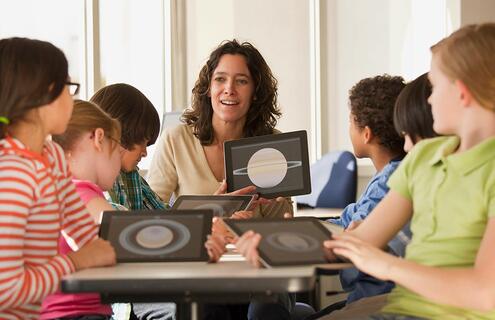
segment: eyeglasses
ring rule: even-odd
[[[66,84],[69,88],[69,92],[71,96],[74,96],[78,94],[79,93],[80,85],[79,83],[71,82],[67,81]]]

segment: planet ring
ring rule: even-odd
[[[289,169],[297,167],[302,166],[302,161],[287,161],[287,169]],[[245,168],[241,168],[233,170],[233,175],[248,175],[248,169],[246,166]]]

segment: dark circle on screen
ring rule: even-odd
[[[313,251],[319,248],[321,245],[318,240],[309,235],[301,233],[289,232],[276,232],[266,237],[266,242],[273,247],[280,250],[300,253]]]
[[[126,250],[135,254],[148,256],[169,254],[177,251],[181,249],[189,243],[191,236],[189,229],[184,225],[178,222],[170,220],[152,219],[154,220],[144,220],[133,223],[122,230],[119,236],[119,244]],[[166,246],[158,248],[147,248],[140,245],[136,240],[136,235],[142,230],[151,226],[163,226],[173,232],[173,240]]]

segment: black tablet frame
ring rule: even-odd
[[[165,219],[169,216],[173,216],[174,218],[186,216],[197,215],[202,217],[202,225],[200,238],[202,242],[200,246],[200,252],[199,256],[193,256],[186,258],[169,258],[171,259],[157,258],[152,256],[148,257],[141,256],[134,258],[121,258],[117,257],[117,262],[171,262],[208,261],[209,257],[204,244],[207,240],[207,236],[211,233],[213,212],[212,210],[133,210],[129,211],[107,211],[103,212],[99,233],[99,237],[106,240],[108,239],[111,224],[113,219],[120,217],[136,216],[151,219]]]
[[[281,224],[299,222],[297,221],[306,222],[311,222],[317,230],[321,231],[326,236],[326,240],[330,240],[332,237],[332,232],[322,225],[318,219],[310,217],[300,217],[302,218],[287,219],[265,218],[250,219],[246,220],[232,219],[227,219],[223,220],[230,230],[239,237],[247,231],[240,228],[240,225],[249,223],[260,224],[268,222],[278,222]],[[305,261],[303,262],[295,260],[291,262],[278,262],[271,259],[261,247],[258,247],[258,249],[260,260],[265,267],[288,266],[302,265],[319,264],[325,264],[329,261],[316,259],[312,261]],[[252,230],[257,233],[260,231],[252,228]],[[294,256],[297,260],[297,255]],[[322,244],[322,251],[323,249],[323,242]],[[263,236],[261,240],[263,242]]]
[[[267,135],[245,138],[237,140],[226,141],[224,144],[224,156],[225,178],[226,179],[228,192],[232,192],[247,186],[248,185],[234,186],[233,175],[232,173],[234,169],[232,158],[232,148],[238,146],[253,144],[254,145],[262,143],[279,141],[294,138],[300,139],[302,170],[303,174],[302,188],[298,189],[288,190],[280,192],[257,192],[261,197],[268,198],[284,197],[307,194],[311,193],[311,182],[309,161],[308,148],[307,134],[305,130],[300,130],[286,133],[282,133]],[[276,189],[277,187],[272,188]]]
[[[254,195],[180,195],[175,201],[171,209],[178,210],[198,210],[196,209],[180,209],[180,205],[190,200],[194,200],[196,201],[200,200],[204,200],[206,204],[207,203],[215,203],[215,200],[226,200],[237,201],[242,200],[241,206],[234,211],[248,210],[251,204],[254,199]],[[220,216],[223,218],[230,218],[231,214],[224,216]]]

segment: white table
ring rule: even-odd
[[[189,304],[193,302],[248,302],[252,293],[268,299],[275,299],[276,293],[309,291],[314,288],[316,280],[315,267],[322,267],[336,270],[348,267],[350,264],[332,264],[260,269],[252,267],[244,261],[222,261],[212,264],[200,262],[170,263],[122,263],[112,267],[87,269],[64,277],[62,281],[62,291],[67,293],[100,292],[103,301],[135,302],[152,301],[159,302],[172,301]],[[195,318],[195,304],[191,304],[191,315],[184,316]],[[178,317],[184,317],[180,311]]]

